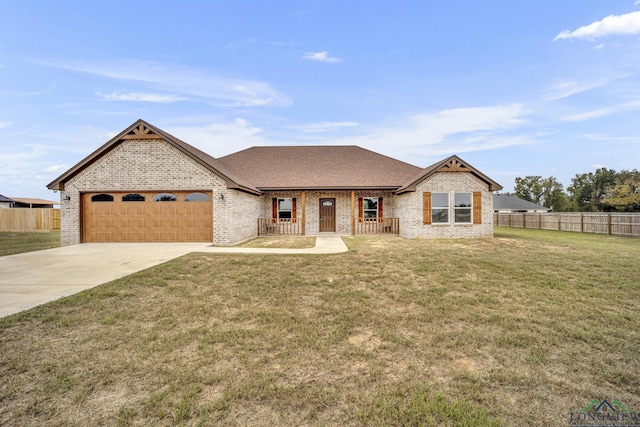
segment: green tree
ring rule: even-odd
[[[568,205],[567,196],[564,190],[564,186],[554,177],[549,177],[544,179],[542,183],[543,193],[542,198],[543,202],[542,205],[551,209],[557,212],[567,210]]]
[[[572,184],[567,188],[572,210],[589,212],[605,210],[605,206],[602,202],[608,191],[614,186],[617,174],[615,170],[604,168],[598,168],[594,173],[590,172],[576,175],[572,180]]]
[[[543,190],[542,185],[542,176],[527,176],[523,178],[516,176],[515,181],[514,194],[520,198],[537,204],[541,204]]]
[[[514,194],[523,199],[552,209],[555,211],[561,211],[566,210],[568,204],[563,185],[557,181],[555,177],[542,178],[541,176],[527,176],[523,178],[516,176],[515,181]]]
[[[602,200],[603,205],[618,211],[640,211],[640,172],[635,169],[631,171],[622,170],[617,176],[614,186],[610,189]]]

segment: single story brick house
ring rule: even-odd
[[[236,244],[259,235],[270,234],[316,235],[321,233],[358,234],[391,234],[409,238],[492,237],[493,192],[502,189],[500,185],[455,155],[442,160],[424,169],[356,146],[288,146],[254,147],[219,158],[213,157],[142,120],[138,120],[49,184],[47,188],[60,192],[62,245],[86,242],[164,242],[203,241],[223,246]]]

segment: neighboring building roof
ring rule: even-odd
[[[486,182],[489,186],[489,191],[497,191],[502,189],[503,187],[473,167],[468,163],[455,155],[451,156],[423,169],[418,173],[402,185],[397,191],[399,193],[410,191],[415,191],[416,185],[420,182],[437,172],[469,172]]]
[[[493,194],[493,207],[495,211],[505,210],[518,211],[549,211],[550,209],[546,207],[524,200],[518,197],[513,195],[501,194]]]
[[[10,199],[14,202],[25,204],[37,204],[50,205],[61,204],[57,201],[53,201],[44,199],[36,198],[20,198],[14,197]]]
[[[396,189],[422,169],[404,162],[355,146],[261,146],[247,149],[218,159],[224,165],[241,174],[259,190],[295,189],[356,189],[361,188]]]
[[[14,201],[12,199],[2,195],[0,195],[0,202],[8,202],[10,203]]]
[[[224,179],[229,187],[258,194],[261,193],[242,178],[229,170],[216,159],[200,150],[155,127],[140,119],[127,128],[122,132],[100,147],[56,179],[46,186],[52,190],[64,190],[64,183],[80,172],[89,165],[124,141],[133,139],[164,140],[185,154],[205,167],[211,170]]]

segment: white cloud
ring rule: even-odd
[[[584,92],[604,86],[614,81],[629,76],[627,75],[615,75],[595,79],[588,81],[579,81],[575,80],[563,81],[556,81],[543,91],[547,100],[559,100],[565,98]]]
[[[213,122],[206,122],[200,125],[196,124],[184,126],[172,126],[167,128],[167,132],[186,142],[215,157],[223,156],[252,146],[265,145],[279,145],[280,142],[276,143],[269,141],[262,133],[263,130],[242,118],[236,118],[234,121],[225,123],[217,121]]]
[[[304,54],[303,58],[309,60],[321,62],[336,63],[343,61],[339,58],[335,57],[330,57],[327,51],[323,51],[319,52],[308,52]]]
[[[581,137],[587,140],[598,141],[603,141],[617,143],[630,143],[628,142],[640,143],[640,136],[620,137],[611,136],[607,135],[591,134],[585,134]]]
[[[334,131],[344,127],[356,127],[360,124],[356,122],[342,121],[344,122],[328,122],[310,123],[298,126],[294,126],[293,128],[300,131],[308,133],[317,133]]]
[[[434,160],[442,155],[491,149],[516,145],[531,144],[532,140],[526,135],[508,135],[509,131],[527,124],[524,118],[529,112],[520,104],[484,107],[462,108],[445,110],[435,113],[427,113],[415,115],[402,123],[387,127],[372,130],[368,135],[332,139],[331,142],[337,144],[355,144],[413,163],[423,164],[424,157]]]
[[[57,164],[55,165],[51,165],[47,167],[44,168],[43,173],[51,174],[56,173],[60,173],[68,169],[68,165],[64,164]]]
[[[142,102],[165,103],[171,103],[189,99],[175,95],[169,95],[153,93],[130,92],[126,93],[121,93],[113,92],[108,94],[97,93],[98,96],[106,100],[113,101],[131,101]]]
[[[620,112],[633,110],[640,109],[640,101],[635,101],[617,105],[598,109],[582,113],[575,114],[567,116],[560,118],[561,121],[578,122],[590,120],[606,116]]]
[[[0,122],[0,129],[7,127],[12,124],[10,123],[12,122]]]
[[[268,84],[264,82],[235,78],[223,77],[207,71],[159,63],[148,62],[124,63],[113,62],[107,64],[47,63],[47,65],[113,80],[129,81],[153,92],[131,92],[132,97],[144,95],[149,96],[158,96],[157,92],[163,93],[162,97],[168,101],[152,101],[148,99],[143,100],[150,102],[171,102],[167,99],[186,99],[199,100],[220,106],[255,106],[272,105],[276,106],[289,105],[291,101]],[[127,93],[115,94],[121,96]]]
[[[566,30],[558,34],[553,41],[564,39],[584,39],[593,40],[599,37],[618,34],[624,35],[640,33],[640,11],[636,11],[620,15],[610,15],[601,20],[579,28],[573,31]]]
[[[599,44],[593,48],[596,50],[601,50],[605,48],[605,43],[601,43]]]

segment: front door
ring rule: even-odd
[[[320,205],[319,210],[319,232],[336,232],[335,219],[335,198],[321,198],[319,201]]]

